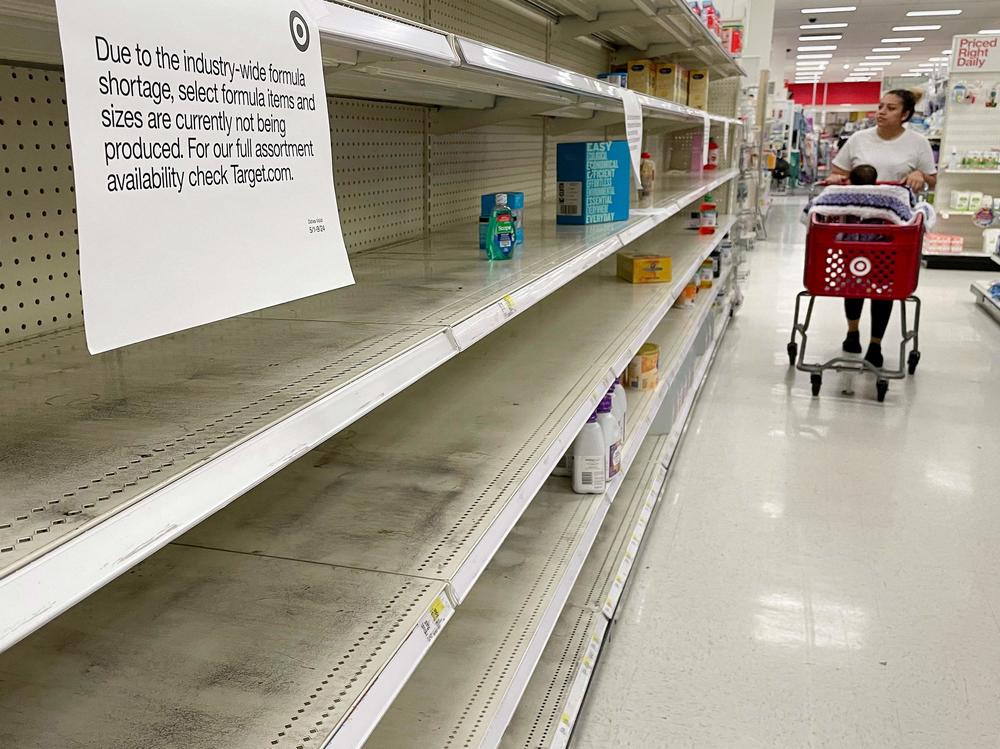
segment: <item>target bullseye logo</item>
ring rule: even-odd
[[[297,11],[292,10],[290,14],[289,19],[289,26],[293,42],[299,51],[304,52],[309,48],[310,40],[310,31],[308,25],[302,15]]]
[[[866,257],[858,257],[851,260],[849,266],[850,272],[857,277],[863,277],[868,275],[871,270],[871,263]]]

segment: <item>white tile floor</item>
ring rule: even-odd
[[[853,398],[839,395],[831,377],[818,400],[811,397],[808,375],[789,370],[785,351],[794,297],[801,287],[803,229],[796,220],[802,202],[789,201],[772,209],[770,242],[757,243],[744,307],[727,336],[689,428],[630,593],[600,665],[574,740],[576,749],[623,747],[892,747],[948,749],[1000,748],[1000,326],[974,305],[968,286],[986,273],[924,270],[919,291],[925,303],[922,336],[923,361],[915,378],[892,383],[885,404],[875,403],[870,379]],[[839,300],[825,300],[815,323],[817,347],[838,350],[844,327]]]

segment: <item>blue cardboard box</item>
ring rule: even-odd
[[[481,195],[481,209],[479,223],[479,250],[486,250],[489,218],[494,208],[497,194],[506,194],[508,207],[510,208],[515,220],[515,246],[521,246],[524,242],[524,212],[525,198],[523,192],[498,191],[498,193],[490,193]]]
[[[557,144],[557,224],[592,224],[626,220],[629,214],[631,184],[630,177],[630,157],[627,141],[564,143]]]

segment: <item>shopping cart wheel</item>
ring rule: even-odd
[[[811,375],[810,381],[811,379],[812,392],[813,396],[818,396],[822,385],[822,378],[821,374],[815,373]]]
[[[797,356],[797,349],[798,351],[797,343],[793,341],[787,345],[787,350],[789,361],[790,366],[794,366],[796,364]]]
[[[887,379],[879,378],[876,382],[876,390],[878,402],[884,402],[889,384]]]
[[[908,371],[910,375],[914,375],[920,360],[920,351],[910,351],[908,358]]]

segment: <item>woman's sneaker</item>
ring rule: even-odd
[[[869,344],[868,350],[865,355],[865,361],[868,362],[877,369],[882,369],[884,362],[880,344],[874,342]]]
[[[842,349],[845,353],[856,354],[862,354],[862,349],[860,341],[860,331],[849,331],[842,345]]]

